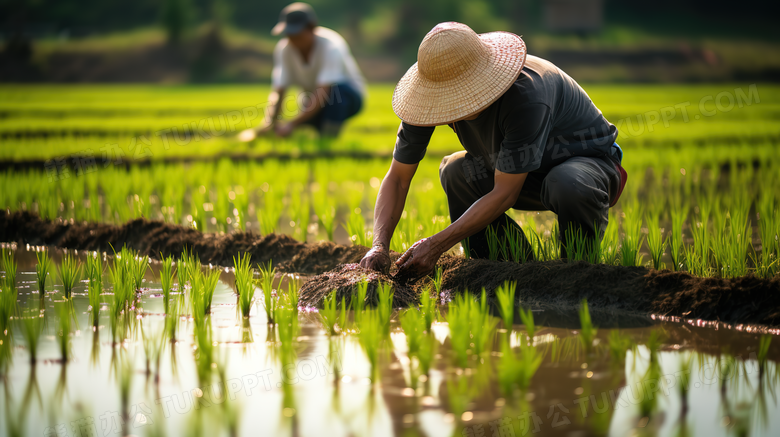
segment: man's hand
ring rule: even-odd
[[[389,271],[391,260],[388,249],[382,245],[376,245],[369,250],[369,252],[360,260],[360,266],[364,268],[370,269],[387,274]]]
[[[424,238],[413,244],[395,263],[400,267],[395,276],[406,280],[414,280],[430,274],[434,271],[437,262],[443,253],[439,245],[435,244],[433,238]]]
[[[256,128],[252,128],[246,129],[240,132],[237,137],[239,141],[244,142],[249,142],[260,136],[264,135],[272,131],[273,127],[273,124],[269,124]]]

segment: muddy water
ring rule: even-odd
[[[178,342],[163,347],[157,376],[155,364],[148,375],[141,328],[148,337],[161,330],[165,319],[155,264],[146,277],[146,286],[139,297],[137,327],[131,339],[121,346],[112,346],[107,314],[101,317],[100,330],[91,330],[85,283],[76,288],[73,302],[79,327],[72,336],[72,359],[65,365],[60,362],[56,305],[61,305],[62,291],[57,281],[50,282],[41,300],[36,286],[34,253],[19,247],[17,282],[23,309],[28,301],[46,308],[46,324],[38,351],[39,362],[33,368],[19,328],[13,330],[12,361],[2,381],[0,433],[27,435],[257,435],[356,436],[413,435],[441,436],[600,435],[780,435],[780,408],[777,397],[780,390],[780,339],[773,338],[766,367],[757,363],[759,332],[751,327],[730,328],[720,324],[650,318],[611,321],[622,327],[619,332],[638,345],[619,358],[609,353],[611,329],[600,328],[592,352],[585,351],[579,340],[577,314],[535,313],[538,326],[532,342],[545,357],[527,389],[510,395],[502,392],[498,379],[500,341],[517,346],[526,336],[523,325],[497,334],[492,354],[470,362],[468,370],[454,367],[446,323],[435,323],[436,358],[427,378],[411,372],[404,334],[394,321],[391,342],[381,360],[378,381],[370,381],[371,369],[354,333],[331,338],[325,335],[314,312],[301,311],[295,364],[283,369],[278,359],[280,347],[270,340],[264,310],[257,304],[246,327],[237,316],[232,274],[225,270],[214,297],[212,321],[219,362],[226,368],[224,384],[200,385],[196,374],[191,319],[181,318]],[[129,396],[122,403],[120,387],[122,362],[129,362]],[[644,378],[652,359],[660,365],[659,377]],[[664,340],[655,354],[646,345],[653,334]],[[691,383],[685,402],[678,391],[686,375]],[[682,362],[690,359],[690,372],[683,372]],[[108,285],[103,305],[111,301]],[[62,254],[51,252],[57,262]]]

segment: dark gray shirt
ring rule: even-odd
[[[455,122],[449,125],[456,133],[462,145],[475,160],[475,165],[483,165],[490,173],[495,169],[512,174],[531,172],[547,173],[553,167],[573,156],[602,156],[611,154],[613,144],[618,135],[617,128],[605,119],[584,90],[569,76],[550,62],[534,56],[528,55],[524,66],[517,80],[499,99],[488,107],[475,120]],[[415,164],[422,159],[435,128],[415,126],[402,122],[399,129],[393,158],[402,163]]]

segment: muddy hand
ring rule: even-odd
[[[360,266],[369,269],[388,274],[391,263],[389,252],[384,246],[375,246],[360,260]]]
[[[430,239],[426,238],[418,241],[411,246],[396,262],[399,267],[396,277],[400,278],[406,281],[420,278],[429,274],[433,271],[441,254],[432,244]]]

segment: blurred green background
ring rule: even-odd
[[[608,0],[363,0],[311,0],[322,25],[338,30],[348,41],[369,81],[393,82],[415,61],[417,46],[424,35],[439,21],[463,21],[479,32],[506,30],[521,34],[527,42],[530,53],[548,58],[581,82],[687,82],[780,81],[780,34],[773,29],[780,10],[778,2],[746,0],[737,3],[723,0],[657,0],[651,3]],[[1,0],[0,5],[0,35],[3,41],[0,56],[0,82],[25,82],[254,83],[267,80],[271,70],[271,52],[276,40],[268,33],[289,0]]]

